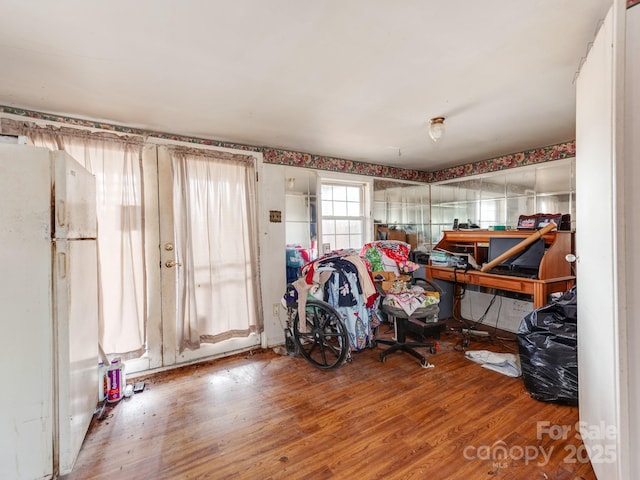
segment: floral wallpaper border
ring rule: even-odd
[[[627,8],[629,8],[635,5],[640,4],[640,0],[627,0],[626,4],[627,6]]]
[[[575,140],[567,142],[466,164],[432,172],[394,167],[292,151],[247,145],[146,130],[90,120],[86,120],[0,105],[0,112],[29,118],[126,134],[145,136],[194,144],[251,151],[258,151],[263,153],[265,163],[309,168],[320,170],[391,179],[430,183],[486,173],[567,158],[575,156]]]
[[[265,148],[263,152],[265,163],[309,168],[328,171],[403,180],[407,180],[426,183],[430,181],[432,173],[425,171],[413,170],[362,162],[329,157],[305,153]]]
[[[76,118],[13,107],[0,105],[0,113],[3,113],[35,119],[64,124],[70,126],[75,126],[114,132],[124,134],[163,139],[195,144],[226,148],[231,148],[241,150],[262,151],[261,147],[257,147],[213,140],[153,131],[124,126],[91,120],[80,119]]]
[[[452,179],[497,171],[542,163],[555,160],[575,157],[576,148],[575,141],[569,141],[564,143],[539,148],[479,161],[432,172],[430,182],[439,182]]]

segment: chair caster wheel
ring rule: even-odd
[[[434,365],[429,363],[426,359],[424,359],[420,361],[420,364],[422,368],[434,368]]]
[[[429,350],[431,354],[436,354],[437,352],[437,348],[435,346],[431,346]]]
[[[381,363],[385,363],[386,361],[386,357],[383,352],[382,354],[381,352],[380,357],[380,361]]]

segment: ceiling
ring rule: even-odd
[[[421,170],[435,170],[575,139],[575,77],[612,0],[496,0],[447,2],[440,0],[150,0],[70,1],[3,0],[0,21],[0,104],[158,131]],[[434,144],[426,133],[430,117],[446,116],[446,136]]]

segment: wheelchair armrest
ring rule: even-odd
[[[434,282],[426,278],[417,277],[413,277],[411,281],[412,285],[420,286],[426,290],[437,291],[440,295],[444,294],[443,289]]]

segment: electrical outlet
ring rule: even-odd
[[[273,307],[272,313],[274,317],[278,317],[279,315],[279,307],[280,307],[278,303],[274,303],[272,309]]]

